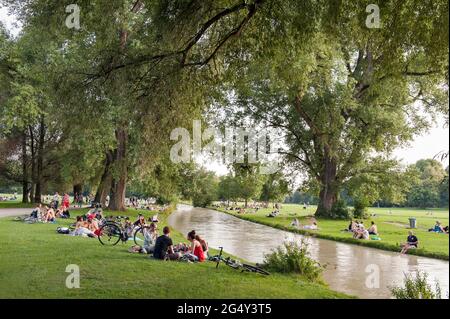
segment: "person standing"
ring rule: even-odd
[[[54,196],[53,197],[54,208],[57,209],[59,205],[59,196],[58,192],[55,192]]]

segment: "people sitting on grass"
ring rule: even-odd
[[[177,260],[180,258],[180,254],[175,252],[173,249],[173,243],[171,238],[170,237],[170,229],[167,225],[163,229],[163,235],[159,236],[156,241],[154,250],[153,255],[154,258],[162,260],[168,259],[169,260]]]
[[[189,250],[185,255],[189,260],[197,262],[202,262],[205,260],[205,256],[203,248],[201,243],[196,239],[196,235],[195,230],[192,230],[192,231],[188,233],[187,238],[191,243]]]
[[[354,232],[353,238],[357,239],[361,239],[366,240],[370,239],[369,231],[361,224],[360,224]]]
[[[42,213],[42,204],[40,203],[38,203],[31,213],[30,216],[32,218],[37,219],[41,219]]]
[[[429,228],[429,232],[444,233],[446,232],[442,226],[440,221],[436,221],[436,223],[434,227],[430,229]]]
[[[143,232],[144,237],[143,250],[142,252],[145,253],[149,254],[154,252],[156,241],[158,237],[157,226],[155,223],[151,223],[148,227],[144,227]]]
[[[377,236],[378,235],[378,231],[377,226],[373,220],[371,223],[371,225],[368,230],[369,235],[373,235]]]
[[[406,243],[402,244],[401,247],[402,247],[401,254],[406,254],[408,250],[418,248],[419,241],[412,231],[409,231],[408,234],[410,235],[408,235]]]
[[[83,216],[77,216],[76,219],[75,229],[72,233],[73,236],[93,237],[95,237],[95,236],[94,232],[90,229],[92,229],[92,227],[89,222],[83,219]]]
[[[56,210],[55,216],[61,218],[66,218],[64,219],[70,218],[70,214],[68,208],[69,207],[61,206],[60,208]]]
[[[46,211],[43,215],[42,220],[44,222],[55,222],[56,214],[53,208],[47,206],[45,207]]]

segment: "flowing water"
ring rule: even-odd
[[[194,229],[207,240],[210,246],[216,248],[222,246],[226,252],[238,257],[254,263],[263,261],[264,254],[279,246],[286,241],[294,241],[306,240],[309,244],[310,256],[322,264],[327,264],[323,277],[331,289],[363,298],[390,298],[391,296],[388,286],[402,283],[404,274],[410,274],[420,270],[428,273],[430,284],[434,286],[435,280],[439,281],[444,296],[447,296],[449,288],[449,262],[430,258],[407,255],[365,247],[309,237],[291,233],[262,225],[242,220],[225,213],[183,205],[179,205],[177,210],[169,218],[169,225],[179,231],[186,233]]]

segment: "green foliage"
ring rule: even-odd
[[[410,169],[415,171],[418,180],[412,181],[412,187],[408,194],[407,205],[411,207],[419,207],[424,208],[431,207],[448,206],[448,172],[443,167],[441,163],[436,160],[431,159],[419,160],[416,164],[411,165]]]
[[[282,246],[277,248],[271,253],[265,255],[264,266],[267,270],[274,272],[299,274],[312,281],[318,281],[324,268],[317,262],[311,258],[308,249],[308,244],[302,241],[299,244],[295,242],[287,242]]]
[[[441,290],[440,286],[438,282],[436,282],[435,290],[428,284],[427,279],[428,276],[426,272],[422,273],[418,271],[415,276],[405,274],[405,277],[403,283],[405,287],[390,287],[391,292],[393,296],[397,299],[441,299]]]
[[[334,204],[332,207],[329,217],[333,218],[334,219],[348,219],[351,215],[350,211],[347,206],[344,200],[340,199],[338,199]]]
[[[367,207],[368,207],[370,203],[366,200],[362,199],[355,199],[354,202],[354,207],[353,212],[352,214],[354,218],[360,219],[364,219],[368,217],[368,212]]]
[[[281,172],[276,172],[276,173],[268,175],[263,185],[261,190],[261,194],[259,200],[267,202],[271,201],[274,202],[280,202],[284,200],[286,196],[289,192],[289,183],[286,179]]]

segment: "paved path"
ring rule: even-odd
[[[0,208],[0,218],[5,217],[19,216],[27,214],[31,214],[33,208]],[[76,210],[81,208],[70,208],[70,210]],[[82,207],[84,208],[88,207],[86,206],[87,207]]]
[[[17,216],[23,215],[26,214],[30,214],[33,209],[34,208],[4,208],[0,209],[0,218],[4,217]]]

